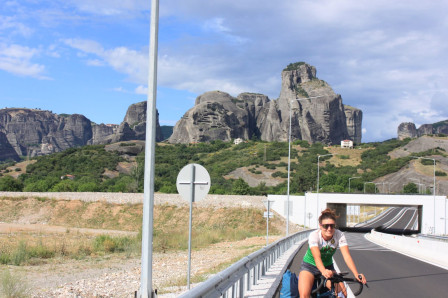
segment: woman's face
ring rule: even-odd
[[[332,219],[324,219],[320,225],[321,232],[324,239],[331,239],[333,236],[335,232],[335,221]]]

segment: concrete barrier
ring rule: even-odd
[[[409,237],[390,234],[382,233],[372,230],[370,234],[367,234],[367,239],[375,243],[399,252],[429,263],[448,269],[448,258],[446,258],[448,251],[448,242],[439,241],[414,237]]]

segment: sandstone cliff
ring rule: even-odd
[[[8,159],[19,160],[21,156],[27,156],[31,157],[59,152],[69,148],[94,144],[107,144],[113,142],[132,140],[145,140],[146,112],[146,102],[141,102],[130,106],[123,121],[120,126],[116,125],[94,124],[84,116],[79,114],[67,115],[61,115],[55,114],[49,111],[44,111],[36,109],[14,108],[0,109],[0,160],[6,160]],[[156,140],[160,141],[162,136],[157,118]]]
[[[193,108],[186,112],[182,119],[178,121],[169,140],[172,143],[190,143],[214,140],[218,139],[227,141],[233,138],[249,139],[254,136],[266,141],[287,141],[289,130],[289,115],[291,106],[291,133],[292,139],[302,139],[311,142],[321,142],[329,144],[339,144],[341,140],[349,138],[356,143],[361,142],[362,111],[352,107],[344,106],[340,95],[335,94],[331,87],[325,82],[316,78],[316,68],[305,63],[295,63],[288,66],[282,73],[282,86],[279,98],[271,101],[267,96],[260,94],[244,93],[235,98],[224,92],[218,91],[208,92],[198,97]]]
[[[417,137],[417,132],[415,124],[410,122],[405,122],[400,124],[397,131],[399,141],[400,140],[402,140],[406,138],[413,138]]]
[[[397,130],[398,140],[402,140],[406,138],[415,138],[420,137],[425,135],[440,134],[448,135],[448,120],[444,120],[446,121],[442,121],[432,124],[422,124],[417,130],[414,123],[410,122],[405,122],[400,124]]]
[[[146,136],[146,120],[147,102],[145,101],[130,105],[123,121],[119,126],[116,133],[111,137],[111,142],[115,142],[133,140],[145,140]],[[157,110],[156,115],[156,141],[162,141],[163,139],[159,123],[159,115]]]
[[[19,156],[33,156],[51,153],[61,151],[72,147],[85,145],[88,140],[92,138],[92,129],[90,120],[83,116],[77,114],[66,116],[60,116],[48,111],[44,111],[31,109],[13,109],[0,109],[0,131],[7,137],[0,139],[3,148],[13,148],[17,155],[12,159],[18,159]],[[6,155],[1,154],[0,157],[2,160],[7,159]]]

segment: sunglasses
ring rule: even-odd
[[[321,224],[321,225],[326,231],[328,228],[335,229],[336,225],[334,224]]]

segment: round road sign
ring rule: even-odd
[[[178,192],[181,196],[183,198],[189,202],[192,201],[197,202],[203,199],[208,193],[211,185],[210,180],[210,176],[207,170],[202,166],[198,164],[189,164],[182,168],[177,177],[176,185]]]

